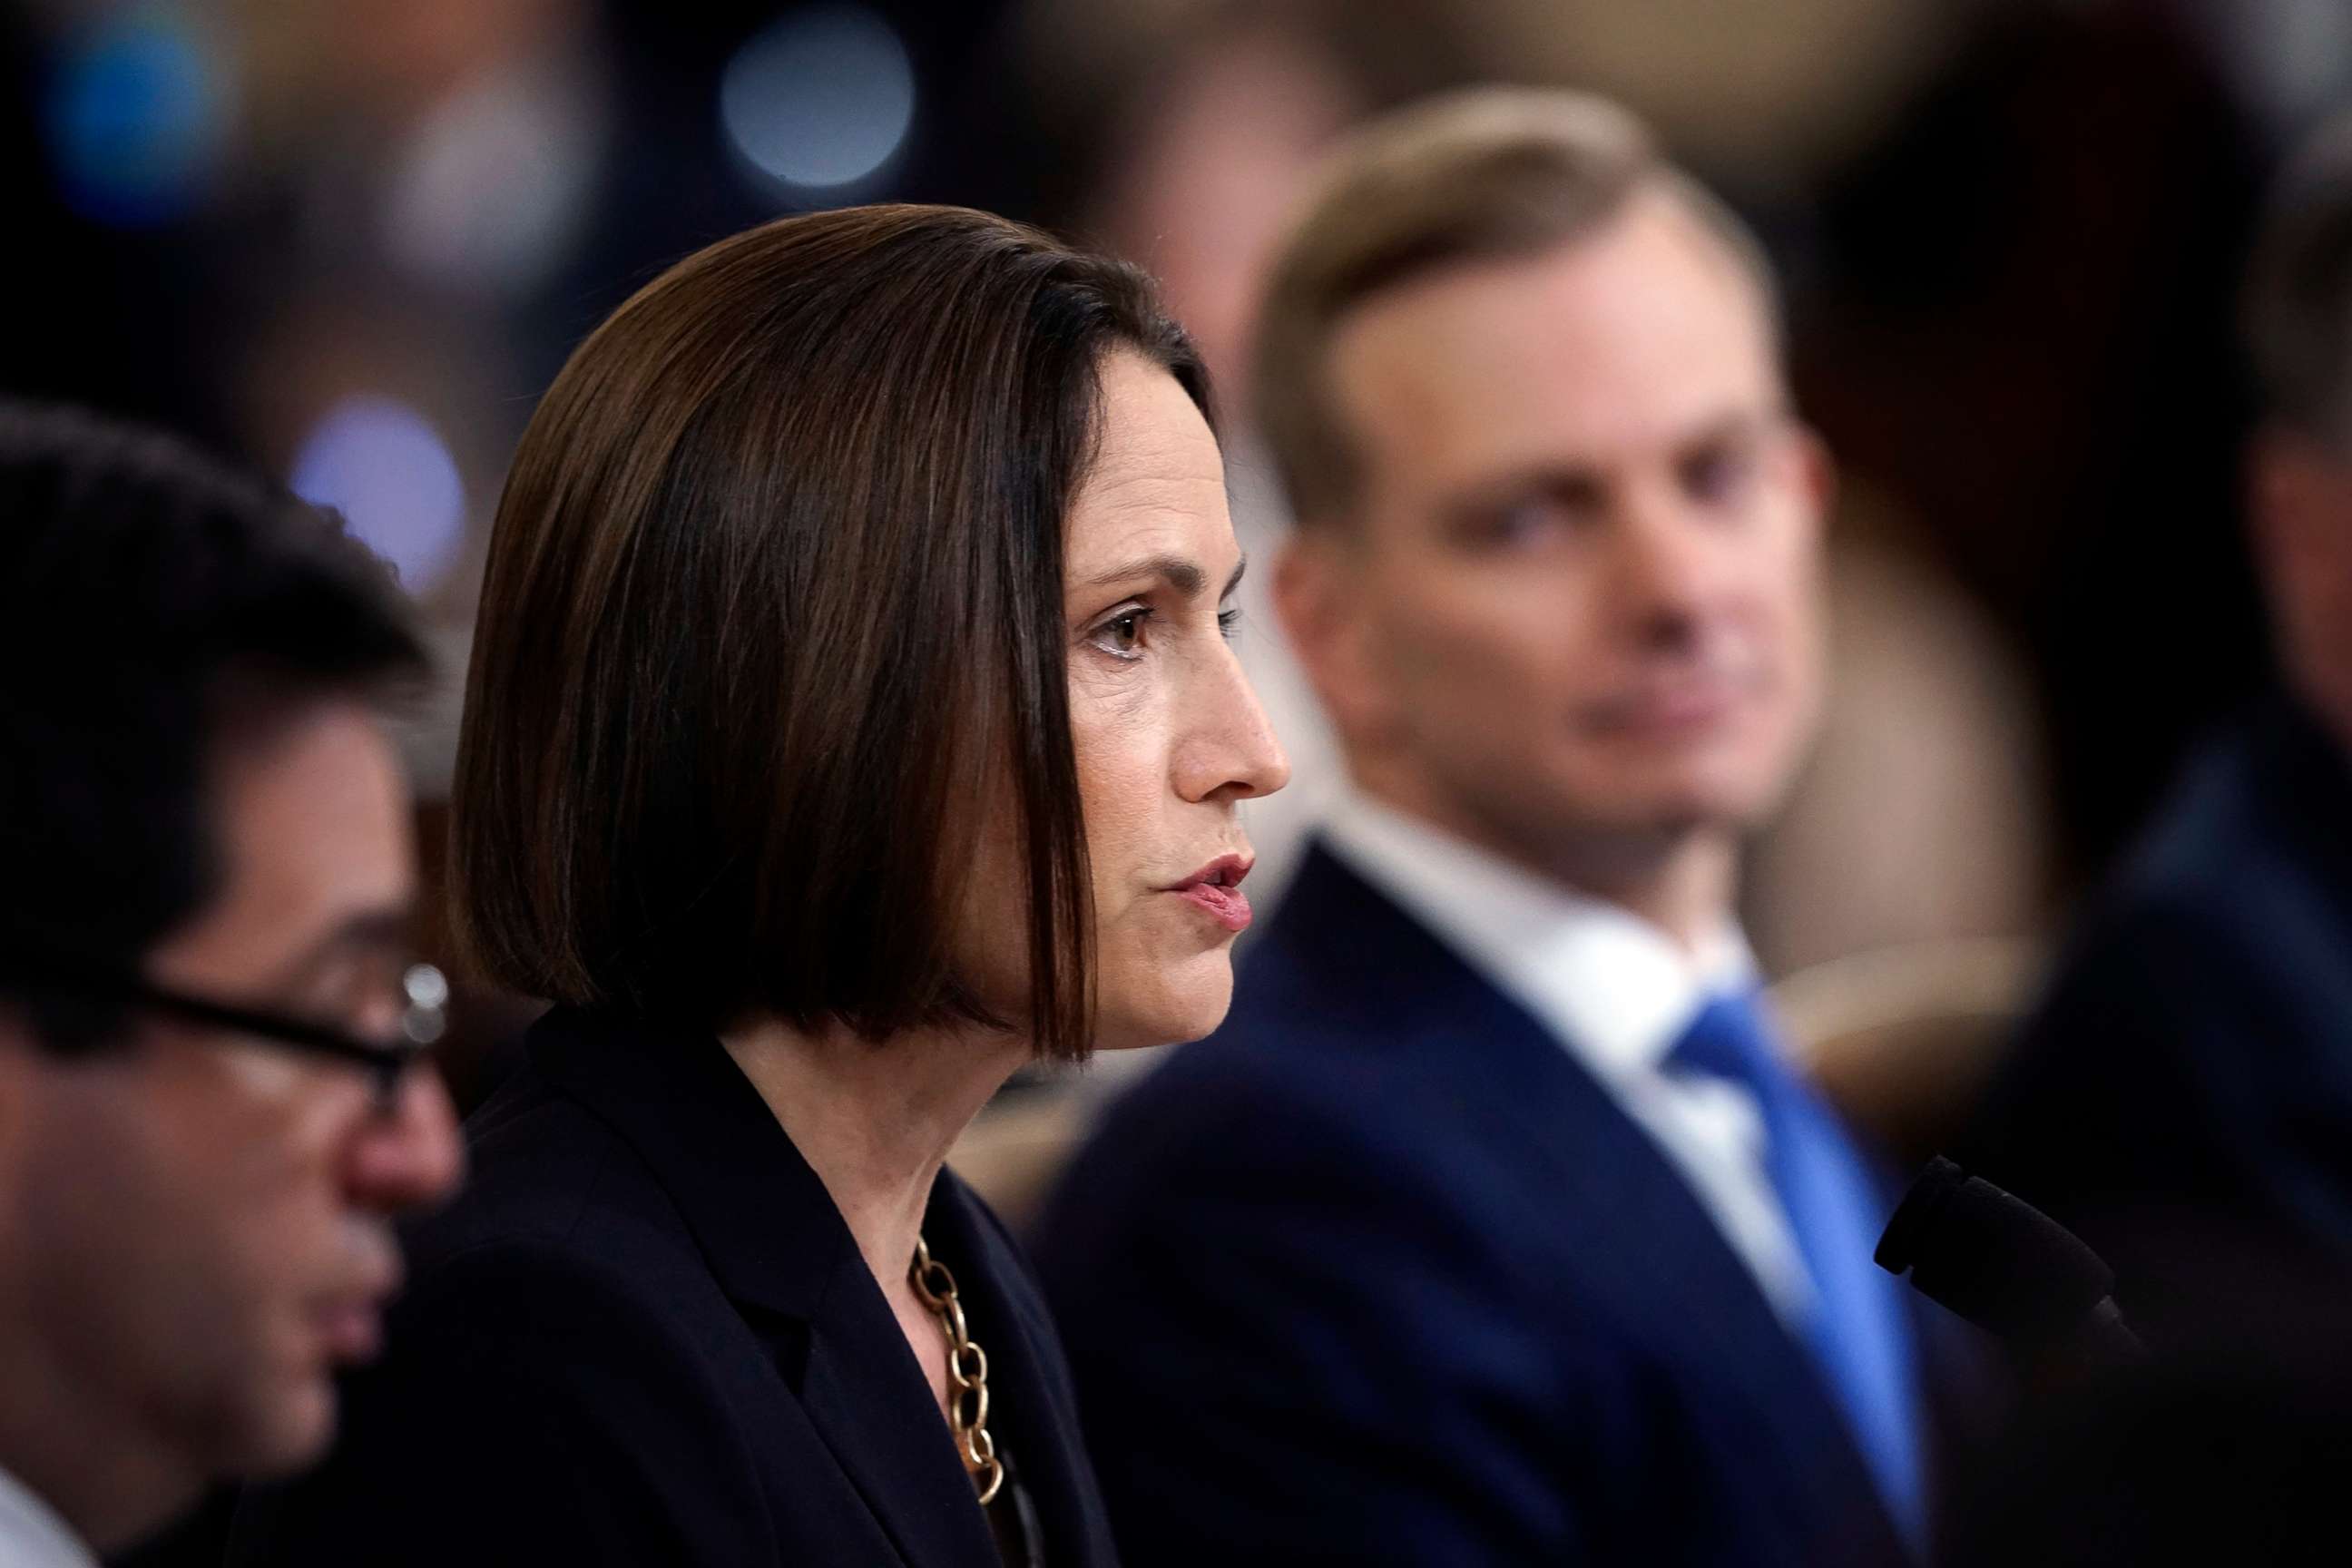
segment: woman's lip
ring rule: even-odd
[[[1253,912],[1246,894],[1237,886],[1197,882],[1172,890],[1179,896],[1191,903],[1231,931],[1237,932],[1246,929],[1252,921]]]
[[[1181,892],[1205,882],[1220,883],[1229,888],[1237,886],[1248,874],[1254,864],[1254,858],[1234,851],[1216,858],[1172,886],[1169,890]]]

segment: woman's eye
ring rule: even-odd
[[[1123,613],[1101,624],[1091,639],[1097,647],[1115,657],[1129,658],[1139,657],[1142,645],[1142,625],[1151,613],[1147,609],[1139,607]]]

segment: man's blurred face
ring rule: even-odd
[[[134,1016],[122,1047],[64,1060],[0,1035],[0,1244],[9,1310],[109,1431],[197,1477],[278,1473],[318,1457],[333,1431],[333,1369],[373,1352],[380,1304],[400,1276],[389,1215],[446,1194],[459,1162],[451,1108],[430,1072],[412,1071],[394,1107],[378,1108],[364,1070],[215,1031]],[[146,978],[180,993],[336,1025],[373,1040],[395,1038],[413,870],[405,795],[393,752],[369,713],[354,704],[311,705],[227,747],[209,775],[221,882],[215,899],[151,952]]]
[[[2324,440],[2293,430],[2274,426],[2258,432],[2249,455],[2250,517],[2256,557],[2263,572],[2281,666],[2289,685],[2340,746],[2352,752],[2352,458],[2341,441]]]
[[[1305,536],[1286,568],[1290,620],[1365,782],[1435,821],[1541,865],[1669,844],[1695,830],[1744,827],[1776,801],[1811,730],[1820,688],[1819,524],[1828,482],[1825,458],[1789,413],[1760,291],[1712,237],[1666,195],[1642,195],[1603,229],[1544,255],[1447,268],[1373,296],[1339,321],[1327,363],[1333,399],[1366,468],[1356,514]]]

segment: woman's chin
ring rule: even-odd
[[[1153,984],[1125,997],[1106,997],[1097,1020],[1097,1050],[1117,1050],[1180,1044],[1213,1034],[1225,1017],[1233,994],[1233,971],[1229,954],[1223,949],[1200,955],[1151,978]]]

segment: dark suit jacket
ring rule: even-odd
[[[1372,887],[1318,847],[1244,963],[1234,1011],[1220,1035],[1181,1051],[1118,1104],[1059,1189],[1036,1239],[1040,1270],[1062,1322],[1122,1552],[1131,1565],[1297,1562],[1442,1565],[1590,1562],[1766,1565],[1893,1561],[1899,1549],[1869,1474],[1816,1368],[1663,1153],[1562,1045]]]
[[[2278,699],[2196,763],[2120,877],[2089,910],[2003,1074],[1966,1157],[1979,1171],[2073,1226],[2118,1268],[2118,1302],[2137,1326],[2160,1337],[2199,1336],[2256,1314],[2284,1281],[2352,1263],[2352,771],[2307,716]]]
[[[858,1565],[997,1568],[1001,1559],[919,1365],[830,1198],[764,1104],[714,1038],[603,1022],[559,1008],[533,1028],[527,1066],[469,1121],[469,1184],[413,1239],[414,1279],[389,1320],[387,1356],[349,1384],[342,1438],[324,1468],[288,1489],[250,1499],[237,1520],[234,1563],[453,1568],[467,1564]],[[943,1173],[931,1196],[926,1237],[956,1276],[975,1338],[989,1353],[992,1434],[1014,1457],[1037,1503],[1051,1563],[1112,1564],[1114,1556],[1053,1327],[1014,1245],[967,1188]]]

